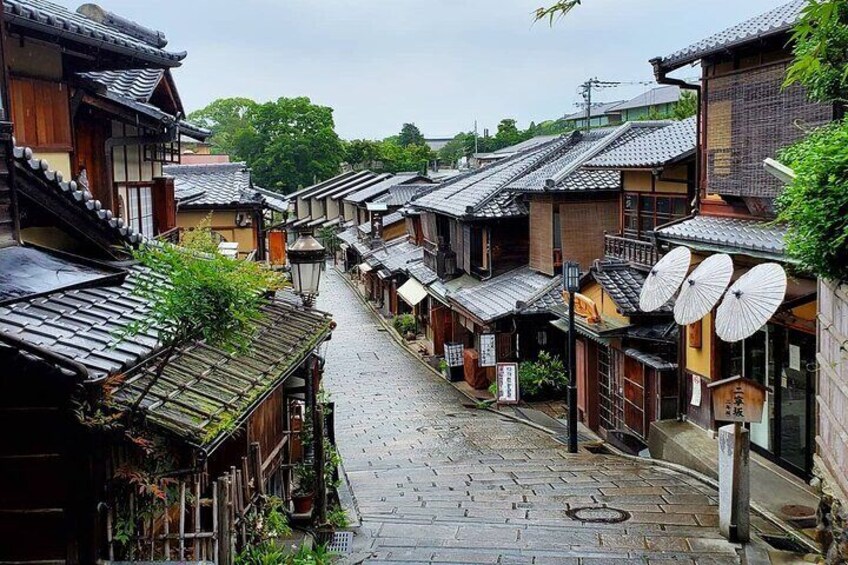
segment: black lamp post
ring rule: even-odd
[[[314,299],[318,295],[321,273],[325,266],[325,255],[326,249],[309,233],[302,233],[288,251],[288,258],[291,266],[292,282],[295,294],[300,296],[305,307],[309,308],[313,305]]]
[[[575,294],[579,291],[580,273],[579,266],[576,262],[568,261],[563,265],[563,288],[569,293],[568,347],[569,378],[567,390],[568,412],[568,449],[570,453],[577,453],[578,448],[577,435],[577,394],[576,371],[576,346],[575,323]]]

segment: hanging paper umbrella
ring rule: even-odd
[[[640,294],[639,307],[644,312],[650,312],[658,309],[668,302],[680,286],[689,268],[691,257],[691,251],[686,247],[676,247],[655,264],[646,278]]]
[[[735,282],[727,292],[717,311],[716,318],[716,333],[723,341],[736,342],[752,335],[764,326],[777,310],[783,301],[787,286],[787,279],[785,271],[780,265],[773,263],[766,263],[754,267]]]
[[[716,305],[729,284],[732,276],[734,267],[731,257],[725,254],[717,254],[707,258],[690,274],[684,280],[680,293],[675,302],[674,311],[675,321],[681,325],[689,325],[701,319]]]

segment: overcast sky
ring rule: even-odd
[[[166,33],[172,50],[186,50],[190,54],[174,75],[187,111],[199,109],[218,97],[243,96],[263,101],[281,97],[307,96],[316,102],[333,108],[338,133],[345,138],[382,138],[398,132],[403,122],[415,122],[427,137],[447,136],[472,129],[474,120],[493,131],[501,117],[515,117],[521,127],[577,110],[577,86],[587,78],[632,82],[652,80],[648,58],[665,55],[735,23],[779,5],[782,0],[589,0],[551,28],[547,23],[532,24],[532,11],[546,0],[98,0],[103,7]],[[632,97],[648,87],[633,85],[600,92],[595,99],[604,102]],[[682,76],[697,76],[697,69],[686,68]],[[80,2],[59,0],[73,10]]]

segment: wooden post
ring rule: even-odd
[[[163,511],[163,517],[164,549],[164,560],[170,560],[170,541],[169,508],[167,493],[167,489],[164,490]],[[182,528],[180,528],[180,532],[182,535]],[[150,535],[154,535],[153,531]]]
[[[261,448],[258,442],[253,442],[250,446],[250,462],[253,469],[252,472],[253,476],[255,493],[261,496],[265,495],[265,490],[264,479],[262,469],[262,459]]]
[[[220,565],[219,557],[220,549],[219,551],[221,536],[218,528],[219,516],[219,498],[218,494],[219,490],[219,481],[214,481],[212,485],[213,489],[213,501],[212,514],[213,526],[212,530],[213,538],[213,557],[216,565]]]
[[[315,479],[315,503],[317,511],[317,525],[320,527],[327,523],[327,497],[324,473],[324,429],[323,408],[318,398],[318,392],[320,388],[320,376],[319,361],[316,356],[313,360],[312,391],[313,440]]]
[[[206,560],[205,542],[199,539],[201,520],[201,498],[200,479],[199,475],[196,475],[194,481],[195,498],[194,521],[194,531],[195,535],[193,557],[195,559],[202,560]]]
[[[232,505],[231,492],[231,483],[227,473],[217,483],[220,487],[218,494],[218,504],[216,510],[218,518],[218,553],[216,561],[217,565],[232,565],[233,561],[232,548],[232,532],[231,509]]]

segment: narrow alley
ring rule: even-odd
[[[717,528],[717,492],[697,480],[662,467],[609,455],[568,454],[566,448],[538,430],[474,407],[448,383],[433,375],[389,336],[338,274],[329,267],[318,306],[333,313],[338,325],[328,349],[325,382],[336,404],[336,431],[345,469],[363,522],[354,540],[353,562],[369,561],[415,563],[517,563],[556,564],[674,563],[727,564],[742,562],[743,549],[722,539]],[[627,517],[619,523],[602,523],[611,519]],[[762,528],[765,522],[754,516],[754,523]]]

